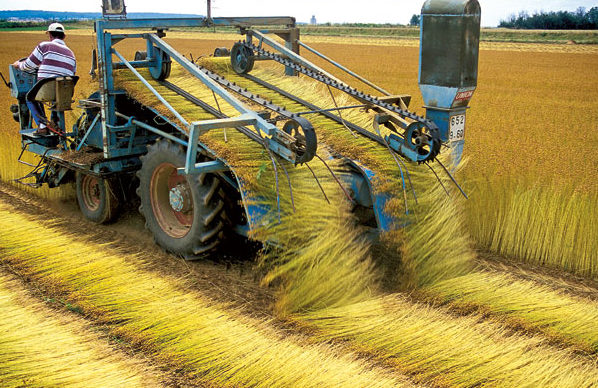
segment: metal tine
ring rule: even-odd
[[[436,160],[441,166],[452,181],[460,191],[462,194],[466,199],[469,199],[465,192],[457,182],[453,176],[448,170],[440,161],[441,160],[436,159]]]
[[[400,164],[396,160],[396,158],[393,153],[393,158],[395,158],[395,160],[400,171],[402,182],[402,186],[404,199],[405,205],[405,212],[407,216],[409,213],[408,204],[407,200],[406,187],[404,175],[403,170]]]
[[[315,156],[324,164],[331,174],[346,196],[351,203],[353,203],[354,202],[350,195],[344,187],[336,175],[326,162],[317,154]]]
[[[315,173],[309,165],[310,164],[306,163],[305,164],[312,174],[315,179],[327,202],[330,204],[330,201],[327,196],[323,188],[320,183],[320,182]]]
[[[351,134],[355,137],[357,137],[357,136],[354,131],[349,128],[345,122],[344,117],[343,119],[341,111],[339,108],[335,98],[329,85],[327,85],[327,88],[329,92],[336,109],[340,119],[341,119],[342,122],[344,127],[348,130],[349,130]]]
[[[273,156],[268,148],[266,148],[273,164],[275,176],[275,181],[277,200],[278,223],[279,224],[281,224],[281,216],[280,197],[279,186],[278,171],[277,166],[275,160]]]
[[[287,169],[286,169],[283,164],[279,159],[278,162],[282,168],[286,176],[288,182],[290,193],[291,200],[293,211],[294,214],[296,212],[295,207],[294,200],[293,191],[290,179],[288,173]]]
[[[212,89],[212,93],[218,110],[221,114],[223,113],[220,107],[219,103],[217,99],[217,97],[214,91]],[[226,128],[223,128],[224,140],[226,144],[228,142],[227,137],[227,133]]]
[[[47,149],[41,157],[36,167],[31,164],[25,163],[30,166],[35,168],[33,170],[24,176],[19,178],[13,179],[13,181],[21,184],[35,188],[41,187],[42,185],[37,183],[23,182],[23,180],[33,177],[35,177],[39,170],[47,168],[47,164],[44,164],[45,157],[50,149]],[[28,146],[24,146],[22,153],[24,150]]]
[[[411,179],[409,169],[408,171],[407,166],[399,157],[399,161],[403,166],[406,172],[406,173],[410,187],[415,200],[416,205],[419,205],[416,193],[413,185]],[[394,151],[392,152],[396,154],[396,152]]]
[[[402,185],[405,205],[405,211],[407,215],[409,214],[407,197],[406,190],[405,180],[402,167],[397,157],[393,151],[390,147],[385,137],[381,133],[379,126],[380,123],[377,121],[378,117],[377,115],[374,124],[374,128],[378,135],[383,141],[386,147],[398,166],[400,171],[402,181]],[[411,183],[410,178],[409,181]]]
[[[448,197],[449,196],[450,198],[450,194],[449,192],[446,188],[437,174],[431,166],[426,162],[427,163],[424,163],[434,174],[436,177],[436,178],[444,190]]]
[[[395,161],[395,162],[399,168],[401,176],[403,193],[405,205],[405,212],[407,215],[409,214],[407,197],[406,190],[405,178],[404,177],[403,169],[400,164],[398,158],[397,158],[385,139],[381,136],[383,138],[385,145],[386,145],[389,152]]]
[[[23,146],[20,154],[19,155],[17,160],[18,162],[28,166],[36,168],[39,167],[40,163],[39,162],[37,166],[30,163],[26,162],[22,160],[21,159],[28,146],[32,143],[26,142],[24,146]]]

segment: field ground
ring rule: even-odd
[[[80,344],[67,356],[80,359],[78,368],[118,371],[104,375],[114,380],[90,380],[96,386],[119,382],[167,385],[246,386],[538,386],[573,387],[598,385],[596,359],[598,352],[598,260],[595,247],[598,219],[598,153],[598,49],[593,45],[487,42],[482,45],[478,88],[468,114],[465,154],[469,161],[460,176],[472,197],[466,219],[479,248],[472,271],[407,293],[374,294],[362,303],[315,310],[283,317],[272,313],[278,297],[274,287],[262,286],[252,259],[226,256],[215,261],[185,262],[159,250],[143,227],[143,219],[131,208],[115,225],[95,226],[79,217],[71,191],[41,190],[42,199],[7,182],[28,172],[15,162],[20,150],[15,124],[7,110],[12,101],[5,88],[0,99],[0,123],[5,140],[0,171],[0,301],[3,313],[9,310],[16,316],[32,310],[32,318],[56,315],[36,334],[57,337],[68,347],[64,333],[76,332],[70,340]],[[389,90],[413,95],[412,109],[423,113],[417,82],[418,42],[412,39],[350,38],[307,36],[306,42]],[[11,327],[12,338],[0,329],[0,360],[12,353],[14,344],[22,344],[21,363],[0,363],[0,382],[10,386],[39,381],[76,384],[76,369],[66,370],[43,348],[40,352],[26,330],[0,318],[0,327]],[[167,40],[183,53],[197,58],[240,38],[231,34],[172,32]],[[79,59],[77,98],[85,98],[96,86],[86,75],[94,40],[90,31],[76,30],[66,39]],[[39,32],[1,32],[0,70],[29,52],[42,37]],[[525,203],[530,214],[542,214],[529,230],[524,223],[514,224],[521,212],[518,203]],[[562,198],[573,198],[563,218],[569,234],[559,222]],[[117,49],[129,55],[140,46],[126,43]],[[514,241],[513,254],[504,251],[508,237]],[[525,241],[543,249],[536,257]],[[71,314],[79,315],[75,323],[66,322]],[[522,238],[513,233],[513,228],[526,232]],[[567,235],[582,239],[570,245]],[[139,360],[146,360],[147,369],[139,367]],[[70,116],[71,123],[78,116],[76,109]],[[542,224],[553,225],[551,235]],[[548,244],[554,241],[564,241],[559,247]]]

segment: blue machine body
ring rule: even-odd
[[[477,85],[481,8],[477,0],[428,0],[423,4],[420,22],[420,56],[419,83],[426,110],[426,117],[434,122],[439,128],[442,140],[450,143],[454,166],[461,162],[464,143],[466,110],[469,102],[473,95]]]
[[[15,98],[20,99],[25,98],[26,94],[33,86],[37,80],[37,72],[31,72],[21,71],[11,65],[9,68],[9,77],[11,88],[11,96]]]

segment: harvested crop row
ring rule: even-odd
[[[190,377],[214,384],[233,386],[247,385],[264,386],[392,386],[409,385],[403,379],[357,360],[352,356],[337,356],[334,348],[326,345],[302,345],[303,338],[283,337],[263,324],[227,309],[196,294],[185,293],[176,286],[177,280],[143,271],[144,259],[119,256],[106,247],[99,251],[97,246],[80,241],[74,236],[57,232],[51,227],[32,222],[3,204],[0,208],[0,244],[4,249],[3,261],[10,261],[12,266],[47,287],[67,295],[68,300],[99,321],[118,324],[111,325],[111,332],[137,344],[167,365],[174,365]]]
[[[598,303],[588,299],[566,295],[534,282],[519,279],[506,273],[492,272],[475,272],[435,284],[425,290],[444,302],[450,302],[455,307],[468,310],[479,310],[483,312],[491,312],[500,317],[505,317],[513,324],[530,328],[538,328],[550,336],[559,337],[568,342],[578,345],[590,352],[598,352],[598,331],[595,326],[598,321]]]
[[[65,281],[85,311],[101,315],[105,308],[113,319],[124,319],[125,323],[114,331],[164,354],[169,353],[189,369],[198,368],[186,358],[194,354],[193,360],[211,365],[210,378],[223,372],[217,370],[229,359],[228,352],[236,353],[240,359],[263,366],[262,356],[275,363],[267,354],[273,354],[290,368],[295,362],[287,358],[288,352],[273,338],[262,338],[257,344],[246,322],[243,330],[231,322],[224,311],[211,307],[198,308],[198,299],[183,295],[174,296],[162,288],[166,279],[151,277],[139,270],[130,272],[132,264],[126,263],[126,259],[100,254],[95,247],[87,247],[75,241],[71,249],[59,248],[45,241],[52,241],[60,246],[68,237],[50,230],[43,230],[36,224],[17,214],[2,213],[0,240],[14,257],[13,263],[45,283],[57,284]],[[386,358],[389,347],[396,346],[401,356],[393,364],[401,370],[420,375],[423,380],[458,383],[456,375],[468,381],[503,381],[520,363],[531,362],[530,368],[543,368],[544,363],[552,363],[559,372],[546,375],[558,382],[569,383],[558,373],[570,373],[575,377],[570,384],[591,381],[593,371],[564,351],[558,351],[543,345],[536,339],[503,336],[495,325],[479,325],[474,318],[455,318],[432,309],[407,302],[399,297],[400,304],[388,309],[388,302],[373,301],[348,308],[322,312],[306,319],[324,332],[323,338],[356,339],[356,349]],[[496,347],[487,359],[475,358],[473,377],[464,369],[478,349],[492,349],[490,342]],[[15,232],[24,229],[39,237],[40,241],[32,241],[34,248],[23,246]],[[293,373],[317,373],[303,364]],[[311,359],[294,353],[291,357],[304,363]],[[339,370],[328,370],[327,375],[348,372],[346,367]],[[450,376],[440,378],[430,371],[438,370]],[[499,373],[514,358],[520,361]],[[329,358],[322,361],[322,366],[330,368]],[[165,302],[157,303],[158,294],[164,296]],[[210,355],[211,351],[219,356],[215,361]],[[487,362],[491,364],[487,368],[480,366]],[[354,383],[358,386],[362,380],[356,379]],[[234,367],[231,374],[241,370]],[[372,386],[378,379],[367,383]],[[223,341],[216,345],[212,341]]]
[[[499,325],[488,323],[480,323],[478,317],[456,317],[439,310],[409,302],[404,296],[395,295],[342,308],[325,310],[300,317],[300,321],[319,330],[321,338],[349,341],[356,350],[367,352],[402,370],[416,375],[425,381],[431,381],[436,384],[464,387],[477,386],[516,387],[528,386],[557,387],[571,387],[592,386],[598,384],[598,369],[594,363],[565,350],[559,350],[549,346],[540,338],[509,335],[509,330]]]
[[[18,386],[117,386],[121,387],[138,386],[158,386],[159,382],[146,369],[141,363],[127,360],[112,349],[100,338],[75,320],[60,316],[46,306],[28,295],[19,282],[13,277],[0,272],[0,347],[0,385],[5,387]]]

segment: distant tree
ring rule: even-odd
[[[574,12],[564,11],[535,13],[531,15],[525,11],[520,12],[518,16],[512,15],[506,20],[500,22],[499,27],[522,29],[561,29],[565,30],[578,29],[598,29],[598,7],[594,7],[587,11],[584,7],[580,7]]]
[[[420,24],[420,15],[416,14],[414,14],[410,20],[409,25],[412,26],[419,26]]]
[[[587,12],[586,17],[589,25],[589,29],[598,29],[598,7],[593,7]]]

